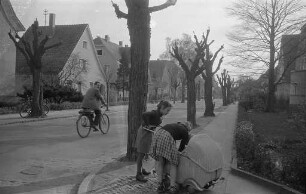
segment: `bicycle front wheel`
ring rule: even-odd
[[[19,111],[20,116],[23,118],[25,118],[29,116],[31,112],[31,106],[29,105],[23,105]]]
[[[78,135],[82,138],[84,138],[88,136],[90,132],[91,128],[90,125],[90,121],[88,117],[84,115],[81,115],[76,122],[77,130]]]
[[[44,115],[47,115],[49,112],[49,107],[47,105],[43,105],[43,111]]]
[[[102,114],[100,118],[99,127],[99,128],[101,132],[101,133],[105,134],[108,133],[110,125],[109,119],[108,115],[104,114]]]

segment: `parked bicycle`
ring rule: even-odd
[[[79,116],[76,122],[76,126],[78,135],[82,138],[84,138],[88,136],[93,128],[95,128],[94,121],[93,123],[94,115],[94,110],[90,109],[83,109],[79,111]],[[100,117],[98,126],[98,130],[103,134],[104,134],[108,133],[110,125],[109,118],[104,109],[101,110],[103,110]]]
[[[21,107],[19,111],[20,116],[23,118],[29,117],[31,113],[31,98],[27,98],[25,102],[21,105]],[[45,114],[46,116],[49,112],[49,107],[45,102],[42,106],[44,116]]]

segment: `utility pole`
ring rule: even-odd
[[[48,13],[48,10],[44,9],[44,13],[43,14],[45,17],[45,27],[46,25],[46,17]]]

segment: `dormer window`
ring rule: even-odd
[[[102,52],[103,54],[102,49],[98,49],[97,51],[97,55],[102,56]]]
[[[87,49],[87,41],[83,41],[83,48]]]

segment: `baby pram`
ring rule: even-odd
[[[217,143],[211,139],[208,135],[204,134],[199,134],[192,137],[189,142],[188,145],[181,155],[179,160],[179,164],[177,174],[177,183],[188,189],[189,192],[193,192],[195,190],[201,191],[208,188],[216,182],[220,178],[223,166],[223,157],[220,149]]]

